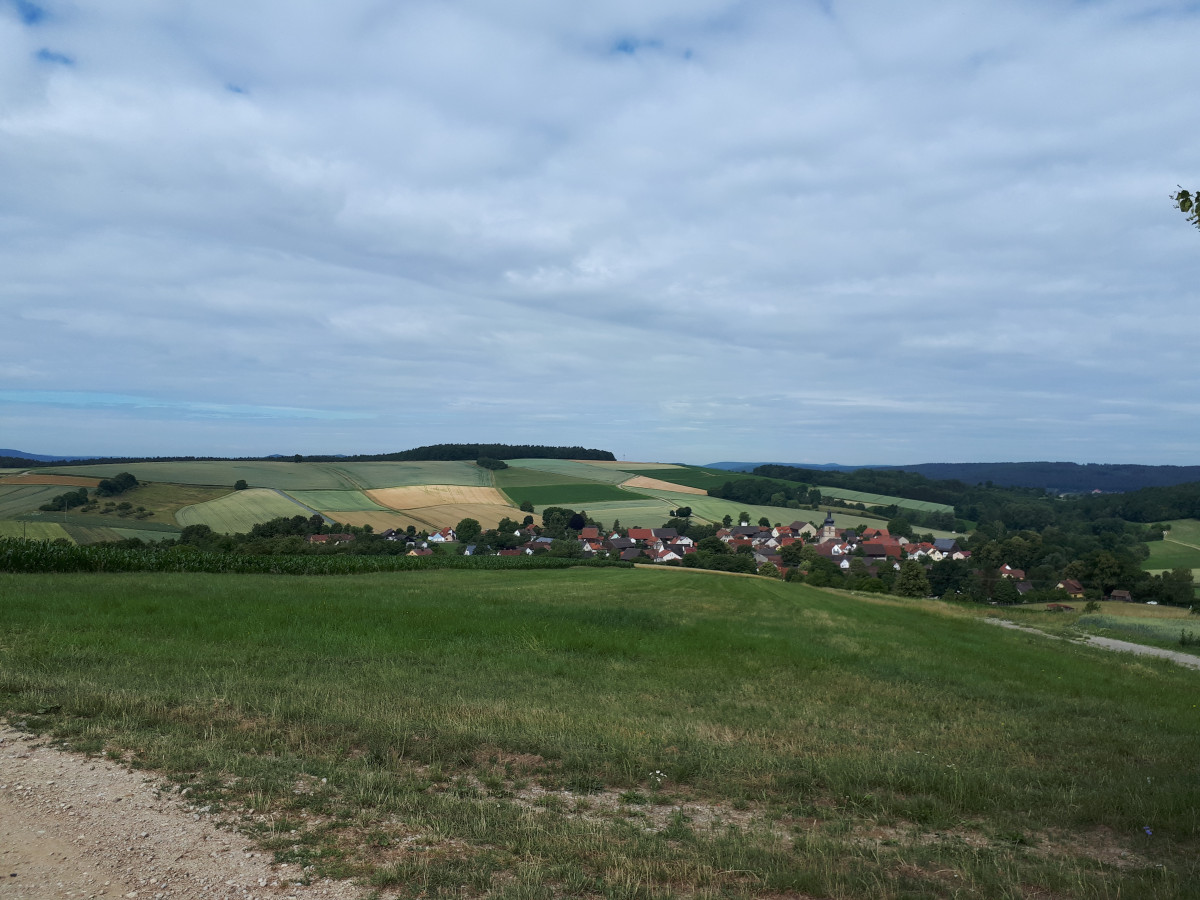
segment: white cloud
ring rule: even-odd
[[[36,25],[0,8],[0,311],[0,376],[25,389],[131,394],[173,403],[359,411],[380,417],[367,429],[171,431],[179,447],[136,427],[123,429],[124,452],[266,452],[304,437],[302,452],[351,452],[462,438],[623,445],[636,457],[780,457],[820,440],[820,460],[865,461],[1055,457],[1191,463],[1196,428],[1165,411],[1195,396],[1197,239],[1166,197],[1200,153],[1183,84],[1200,29],[1187,4],[862,4],[687,2],[565,4],[547,2],[243,3],[238,9],[125,1],[96,7],[63,1]],[[94,426],[72,433],[49,405],[41,418],[0,404],[0,415],[42,450],[93,452]],[[1133,403],[1136,425],[1114,434],[1107,400]],[[38,61],[41,47],[71,57],[71,67]]]

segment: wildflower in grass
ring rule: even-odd
[[[667,777],[665,773],[660,770],[654,770],[649,774],[649,778],[652,783],[653,787],[658,788]]]
[[[1153,830],[1148,826],[1144,826],[1143,830],[1147,836],[1153,836]]]

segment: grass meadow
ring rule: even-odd
[[[1200,520],[1190,519],[1170,521],[1171,529],[1165,533],[1165,540],[1149,542],[1150,556],[1143,563],[1143,568],[1156,571],[1180,567],[1196,569],[1200,569]]]
[[[357,876],[385,897],[828,897],[847,898],[1194,897],[1199,878],[1200,784],[1195,775],[1196,674],[1156,660],[1139,660],[987,626],[951,606],[928,602],[872,601],[769,580],[665,571],[572,569],[546,572],[429,572],[343,577],[172,575],[0,575],[0,707],[12,719],[73,746],[165,774],[284,862],[304,864],[307,875]]]
[[[56,496],[62,494],[71,488],[37,485],[12,484],[8,485],[0,485],[0,519],[9,519],[19,515],[37,510],[40,505],[50,502]]]
[[[616,485],[628,479],[633,474],[642,474],[633,468],[625,469],[621,463],[600,462],[594,463],[581,461],[554,459],[515,459],[507,461],[511,468],[556,475],[563,475],[573,479],[601,482]],[[555,483],[550,480],[528,482],[542,484]],[[521,473],[511,473],[517,475]]]

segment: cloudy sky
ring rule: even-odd
[[[150,0],[0,0],[0,446],[41,453],[153,455],[382,452],[447,441],[577,444],[614,450],[620,458],[705,462],[727,459],[859,463],[1050,460],[1200,464],[1200,236],[1168,200],[1176,185],[1199,188],[1200,5],[1184,2],[727,0],[244,0],[237,4]]]

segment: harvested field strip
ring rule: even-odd
[[[0,518],[8,518],[28,512],[36,511],[40,505],[50,502],[54,496],[63,493],[63,488],[41,485],[0,485]]]
[[[0,520],[0,538],[27,538],[31,540],[44,540],[49,541],[61,539],[69,539],[73,538],[61,524],[47,522],[25,522],[10,520]]]
[[[96,487],[101,479],[93,477],[58,475],[31,473],[21,474],[0,477],[0,484],[22,484],[88,487]]]
[[[501,519],[507,517],[519,522],[524,514],[507,505],[487,504],[468,504],[447,504],[411,510],[408,514],[430,521],[436,527],[456,526],[463,518],[474,518],[485,528],[495,528]]]
[[[644,476],[635,476],[621,483],[621,487],[635,489],[648,488],[652,489],[697,495],[707,495],[704,489],[674,483]]]
[[[175,516],[180,525],[204,524],[219,532],[228,533],[248,532],[255,524],[279,517],[310,514],[306,508],[274,490],[253,488],[232,493],[219,499],[181,509]]]
[[[497,484],[501,486],[512,483],[539,484],[549,484],[564,483],[551,477],[544,477],[540,480],[530,480],[521,482],[505,480],[517,477],[522,473],[511,471],[515,469],[537,472],[552,476],[561,476],[582,481],[601,482],[615,485],[627,479],[630,473],[626,472],[615,466],[594,465],[589,462],[551,459],[519,459],[508,461],[510,469],[496,472]]]
[[[369,525],[377,533],[391,529],[404,530],[410,525],[419,531],[443,527],[442,525],[436,525],[432,518],[425,517],[429,510],[423,510],[412,513],[405,513],[397,511],[331,511],[325,514],[335,522],[344,525],[362,526]],[[457,521],[451,524],[456,525]]]
[[[379,511],[386,508],[367,497],[362,491],[303,491],[293,490],[285,492],[288,496],[300,503],[324,513],[329,510],[348,511]]]
[[[409,510],[451,504],[483,504],[510,507],[505,498],[497,488],[439,484],[430,485],[397,487],[366,491],[366,496],[382,507],[398,510]]]

